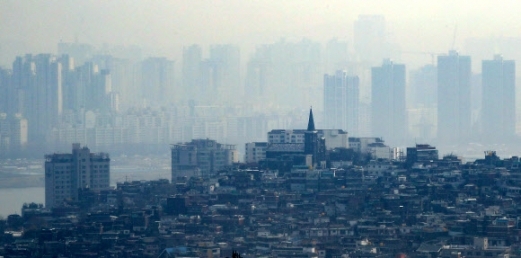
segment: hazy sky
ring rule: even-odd
[[[61,40],[69,42],[77,38],[81,42],[97,45],[105,43],[113,45],[139,45],[152,50],[153,54],[164,55],[177,59],[181,46],[196,43],[204,45],[215,43],[232,43],[241,45],[243,53],[251,50],[256,44],[269,43],[283,37],[293,41],[305,37],[323,42],[334,37],[347,40],[352,43],[353,21],[361,14],[383,14],[388,22],[390,37],[404,49],[411,51],[429,51],[446,52],[451,45],[454,28],[457,23],[456,49],[463,47],[464,40],[468,37],[509,36],[521,36],[521,1],[474,0],[470,1],[438,0],[433,1],[419,0],[272,0],[230,0],[226,1],[214,0],[128,1],[86,0],[79,1],[65,0],[34,1],[28,0],[1,0],[0,8],[0,64],[11,63],[10,58],[15,54],[42,52],[56,52],[56,44]]]

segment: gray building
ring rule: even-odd
[[[406,74],[405,65],[401,64],[396,64],[389,60],[384,60],[382,66],[378,67],[373,67],[371,71],[372,81],[372,85],[371,92],[372,96],[371,100],[371,128],[372,134],[378,137],[382,137],[388,142],[393,145],[400,144],[404,142],[408,132],[407,125],[407,118],[405,96],[405,79]]]
[[[433,65],[425,65],[416,70],[410,72],[410,97],[408,100],[411,104],[410,106],[414,108],[431,108],[436,107],[437,99],[437,67]]]
[[[88,147],[81,147],[79,143],[73,144],[72,154],[53,154],[45,156],[45,205],[50,208],[58,206],[65,200],[75,201],[78,200],[79,189],[88,189],[96,191],[109,188],[110,180],[110,156],[106,153],[91,153]]]
[[[438,86],[438,103],[437,107],[438,125],[438,140],[442,143],[456,143],[466,140],[470,134],[471,126],[471,60],[470,56],[461,56],[455,51],[450,51],[448,55],[444,55],[438,56],[438,74],[437,78]]]
[[[424,162],[426,163],[438,160],[439,156],[438,155],[438,150],[433,146],[431,146],[427,144],[416,144],[416,146],[414,147],[408,147],[406,150],[406,164],[408,168],[412,167],[413,164],[417,162]]]
[[[226,168],[235,162],[238,161],[236,147],[235,145],[222,144],[210,139],[195,139],[187,143],[181,143],[172,145],[171,150],[172,174],[173,183],[178,176],[206,176],[214,174],[220,170]]]
[[[202,56],[202,48],[198,45],[191,45],[183,48],[182,74],[182,76],[184,93],[191,99],[196,99],[201,93],[201,78],[202,72],[201,68]]]
[[[9,107],[9,114],[20,113],[28,119],[29,141],[43,145],[46,134],[59,122],[63,109],[62,78],[62,65],[52,54],[40,54],[38,55],[26,55],[23,57],[17,57],[13,64],[13,68],[11,89],[12,93],[10,97],[17,100],[9,103],[17,107]]]
[[[241,86],[240,59],[240,47],[233,45],[212,45],[210,48],[210,57],[202,63],[202,78],[203,92],[205,96],[204,100],[209,101],[214,101],[218,99],[225,103],[237,101],[241,97],[243,96],[243,89]]]
[[[172,100],[172,96],[178,97],[174,93],[174,62],[163,57],[156,57],[152,58],[148,58],[141,63],[141,82],[142,86],[141,88],[145,103],[149,106],[154,106],[167,105]]]
[[[493,60],[482,60],[482,83],[483,91],[482,98],[481,121],[484,140],[488,140],[496,142],[500,141],[504,143],[515,136],[516,117],[515,112],[515,60],[503,60],[502,56],[496,55]]]

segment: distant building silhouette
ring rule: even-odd
[[[471,127],[471,105],[470,101],[471,97],[471,60],[470,56],[461,56],[455,51],[450,51],[448,55],[444,55],[438,56],[438,75],[437,79],[438,85],[438,103],[437,107],[438,113],[438,127],[438,140],[442,143],[454,143],[461,142],[469,138]]]
[[[201,68],[202,56],[202,48],[198,45],[192,45],[184,48],[183,49],[182,74],[183,86],[183,91],[189,99],[197,99],[196,97],[202,94],[201,84],[202,66]]]
[[[18,153],[25,150],[27,146],[28,142],[28,124],[27,119],[23,118],[19,113],[13,116],[10,116],[5,113],[0,113],[0,157],[7,157],[9,153]]]
[[[324,75],[324,120],[325,128],[339,128],[347,131],[352,135],[358,135],[358,129],[359,97],[359,80],[358,76],[350,76],[344,71],[337,71],[335,75]]]
[[[52,127],[58,123],[63,110],[62,66],[62,65],[55,57],[49,54],[41,54],[37,55],[27,55],[23,57],[17,57],[13,64],[12,82],[11,86],[14,94],[11,97],[15,100],[11,103],[16,107],[10,107],[10,113],[21,113],[28,121],[28,129],[29,141],[34,143],[43,144],[45,137]]]
[[[407,125],[407,119],[405,97],[405,65],[401,64],[396,64],[387,59],[383,63],[381,67],[373,67],[371,73],[372,80],[371,81],[372,85],[371,92],[372,96],[371,101],[371,115],[372,133],[374,136],[383,137],[385,140],[393,145],[399,144],[403,142],[408,132]]]
[[[232,163],[238,161],[236,148],[235,145],[231,145],[218,143],[214,140],[206,139],[195,139],[190,142],[186,143],[173,144],[171,148],[172,176],[172,181],[180,175],[199,176],[206,176],[214,174],[220,170],[232,165]]]
[[[154,58],[148,58],[141,63],[142,81],[142,96],[147,106],[164,106],[176,97],[174,90],[174,62],[163,57],[156,57]]]
[[[215,101],[219,101],[223,103],[236,101],[243,96],[243,90],[241,86],[240,59],[240,50],[238,46],[232,45],[212,45],[210,48],[210,55],[209,59],[204,60],[202,64],[202,92],[204,95],[204,100],[210,103],[214,103]]]
[[[417,108],[429,108],[436,107],[437,101],[437,67],[433,65],[425,65],[416,70],[410,72],[410,96],[411,106]]]
[[[516,74],[515,69],[515,60],[504,60],[501,56],[496,55],[493,60],[482,60],[482,79],[483,95],[481,114],[481,119],[483,138],[485,140],[504,143],[511,139],[515,136],[516,117],[515,102],[516,91],[515,88],[516,84],[515,79]]]
[[[358,56],[359,61],[370,66],[376,65],[384,58],[389,58],[389,46],[387,41],[386,22],[384,17],[379,15],[360,15],[354,24],[354,48]]]
[[[430,64],[421,67],[418,69],[410,72],[409,81],[409,87],[407,93],[409,133],[409,138],[421,139],[423,141],[435,139],[436,135],[435,127],[437,118],[436,114],[437,106],[437,66]]]

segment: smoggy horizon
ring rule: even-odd
[[[198,44],[205,46],[216,44],[233,44],[240,47],[242,60],[247,60],[257,46],[276,42],[282,38],[293,43],[305,38],[325,45],[332,37],[347,41],[349,46],[353,46],[354,22],[362,15],[378,15],[385,18],[386,40],[402,53],[396,60],[414,67],[430,61],[431,56],[416,52],[435,53],[444,53],[453,48],[463,53],[470,52],[471,38],[502,38],[519,37],[521,18],[515,13],[521,3],[514,2],[472,1],[402,1],[283,1],[246,2],[242,1],[185,1],[162,2],[84,1],[80,3],[65,1],[35,2],[3,1],[0,6],[0,63],[4,66],[10,66],[15,56],[30,53],[56,53],[58,42],[78,42],[98,46],[138,46],[143,49],[143,56],[161,56],[180,61],[183,46]],[[509,52],[498,47],[490,53]]]

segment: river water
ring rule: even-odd
[[[2,161],[0,161],[0,217],[6,218],[9,214],[21,214],[21,209],[24,203],[33,203],[45,204],[45,190],[43,180],[44,171],[42,165],[43,161],[38,160],[34,160],[19,162],[22,164],[8,164],[2,168]],[[162,178],[170,179],[170,161],[169,157],[136,157],[126,158],[116,157],[111,159],[111,176],[110,185],[115,187],[118,182],[148,180],[154,180]],[[35,164],[40,165],[32,169],[27,169],[28,164]],[[11,167],[22,167],[25,169],[14,169]],[[23,184],[28,182],[32,184]]]
[[[27,188],[8,188],[0,189],[0,216],[4,218],[11,214],[21,214],[21,209],[24,203],[29,203],[34,202],[43,204],[45,201],[45,191],[44,187],[29,187]]]

